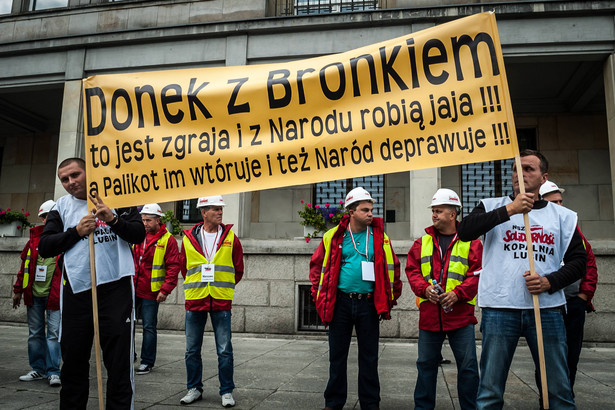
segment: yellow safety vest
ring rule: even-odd
[[[187,236],[183,236],[183,245],[186,256],[186,265],[187,271],[184,283],[185,299],[190,300],[205,299],[208,295],[215,299],[226,300],[233,300],[235,285],[235,270],[232,257],[234,241],[234,233],[229,231],[211,262],[206,259],[204,255],[197,251]],[[215,265],[213,282],[201,282],[201,265],[211,263]]]
[[[24,265],[24,276],[22,284],[22,289],[24,289],[27,287],[29,280],[30,271],[31,255],[31,250],[29,247]]]
[[[327,268],[327,261],[328,263],[331,249],[331,242],[333,237],[339,226],[339,225],[326,232],[323,236],[323,244],[325,251],[319,284],[317,295],[317,299],[318,299],[323,282],[325,272]],[[384,233],[384,245],[383,247],[387,264],[387,269],[390,281],[391,293],[391,299],[393,299],[394,271],[394,263],[392,250],[388,236]]]
[[[154,254],[152,262],[151,279],[151,291],[156,292],[160,290],[165,279],[166,272],[166,268],[164,263],[164,259],[169,238],[172,236],[168,231],[156,242]]]
[[[456,240],[451,251],[447,273],[446,288],[445,292],[449,292],[462,283],[466,278],[466,274],[469,268],[468,260],[471,242]],[[432,235],[423,235],[421,242],[421,271],[425,280],[430,284],[432,279],[432,262],[434,245]],[[476,301],[475,297],[467,304],[475,305]],[[428,300],[423,298],[419,298],[419,304]]]

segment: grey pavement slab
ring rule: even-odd
[[[325,336],[273,336],[234,334],[235,369],[234,373],[236,409],[302,410],[319,409],[324,406],[323,392],[328,379],[328,344]],[[218,390],[217,363],[213,334],[206,332],[203,344],[203,400],[189,406],[180,406],[179,401],[186,392],[185,381],[186,377],[184,360],[185,340],[183,332],[159,332],[157,362],[153,371],[146,375],[135,375],[135,409],[221,408]],[[28,371],[27,344],[27,327],[21,324],[0,323],[0,409],[57,409],[59,405],[59,389],[50,387],[46,381],[20,382],[17,378]],[[380,347],[379,370],[381,385],[381,409],[412,409],[416,372],[417,345],[415,340],[382,339]],[[610,345],[596,345],[583,349],[575,389],[578,409],[615,409],[615,349]],[[528,348],[520,342],[508,377],[504,409],[538,409],[538,396],[535,384],[533,363]],[[440,367],[437,385],[437,410],[460,409],[457,394],[457,370],[454,362]],[[349,355],[348,368],[348,400],[345,409],[359,409],[357,390],[357,345],[353,342]],[[90,397],[88,409],[98,408],[95,365],[92,358],[90,370]],[[442,351],[445,358],[454,359],[450,349],[446,343]],[[137,353],[140,349],[141,334],[138,329],[136,339]],[[103,382],[107,378],[103,367]],[[480,344],[476,350],[480,356]]]

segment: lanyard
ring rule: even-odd
[[[211,248],[211,252],[210,253],[207,249],[207,243],[205,237],[205,231],[203,226],[201,230],[201,234],[202,240],[204,253],[206,258],[209,262],[211,262],[216,252],[216,245],[218,236],[221,230],[221,226],[219,225],[218,224],[218,229],[214,238],[214,240]]]
[[[369,261],[368,253],[369,247],[369,238],[370,234],[369,230],[369,226],[367,227],[366,234],[366,247],[365,254],[361,253],[357,248],[356,243],[354,239],[353,234],[350,228],[350,226],[347,227],[347,228],[350,235],[353,246],[356,252],[361,255],[366,257],[366,260]]]

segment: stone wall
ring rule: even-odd
[[[317,245],[316,240],[308,244],[298,240],[264,240],[244,239],[245,269],[243,280],[237,285],[234,303],[232,325],[233,331],[240,333],[273,334],[302,334],[297,330],[298,314],[298,285],[309,284],[308,275],[309,259]],[[594,303],[598,312],[588,315],[585,330],[585,341],[600,342],[615,342],[615,269],[615,243],[596,241],[593,246],[598,259],[599,281]],[[418,313],[415,303],[415,299],[403,271],[405,256],[412,243],[411,241],[397,241],[392,244],[401,261],[403,289],[402,295],[392,313],[392,319],[381,324],[381,336],[393,338],[418,338]],[[19,253],[25,244],[25,238],[0,238],[0,321],[15,322],[26,322],[26,310],[23,306],[16,310],[12,309],[12,288],[19,265]],[[180,276],[178,287],[159,308],[159,329],[184,330],[184,312],[183,281]],[[211,330],[209,322],[206,329]]]

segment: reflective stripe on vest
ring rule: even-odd
[[[164,260],[165,255],[168,242],[169,238],[172,236],[168,231],[156,242],[154,254],[152,262],[151,279],[151,291],[156,292],[160,290],[165,279],[166,271]]]
[[[323,236],[323,246],[325,250],[325,253],[322,266],[321,268],[321,272],[316,300],[318,300],[320,292],[322,287],[324,276],[329,258],[331,249],[331,244],[332,238],[337,230],[339,225],[326,232]]]
[[[30,272],[31,256],[31,250],[29,247],[24,265],[24,276],[22,284],[22,289],[25,289],[28,285]]]
[[[393,254],[388,236],[384,233],[384,249],[387,266],[388,273],[390,282],[391,292],[391,300],[395,299],[394,298],[393,290],[394,284],[394,276],[395,274],[394,269],[394,265]]]
[[[471,242],[467,242],[456,240],[452,248],[447,271],[446,292],[450,292],[464,281],[469,267],[468,260]],[[430,284],[433,278],[432,274],[432,260],[434,247],[432,235],[424,235],[421,240],[421,272],[425,280]],[[476,297],[466,303],[471,305],[475,305],[476,301]],[[428,299],[420,298],[419,304]]]
[[[337,226],[323,234],[323,244],[325,251],[318,289],[316,300],[318,299],[321,289],[324,277],[324,274],[327,268],[327,264],[331,250],[331,244],[332,238],[339,227]],[[393,289],[395,272],[394,271],[394,263],[393,254],[388,236],[384,233],[384,244],[383,248],[385,253],[385,257],[387,265],[387,271],[390,279],[391,295],[391,299],[394,300]]]
[[[188,237],[184,236],[182,241],[186,256],[186,265],[187,271],[184,283],[185,300],[194,300],[203,299],[209,296],[216,299],[225,300],[233,300],[235,284],[235,271],[232,256],[234,241],[234,233],[229,231],[211,262],[215,265],[213,282],[201,282],[201,265],[210,263],[203,254],[199,253],[192,244]]]

